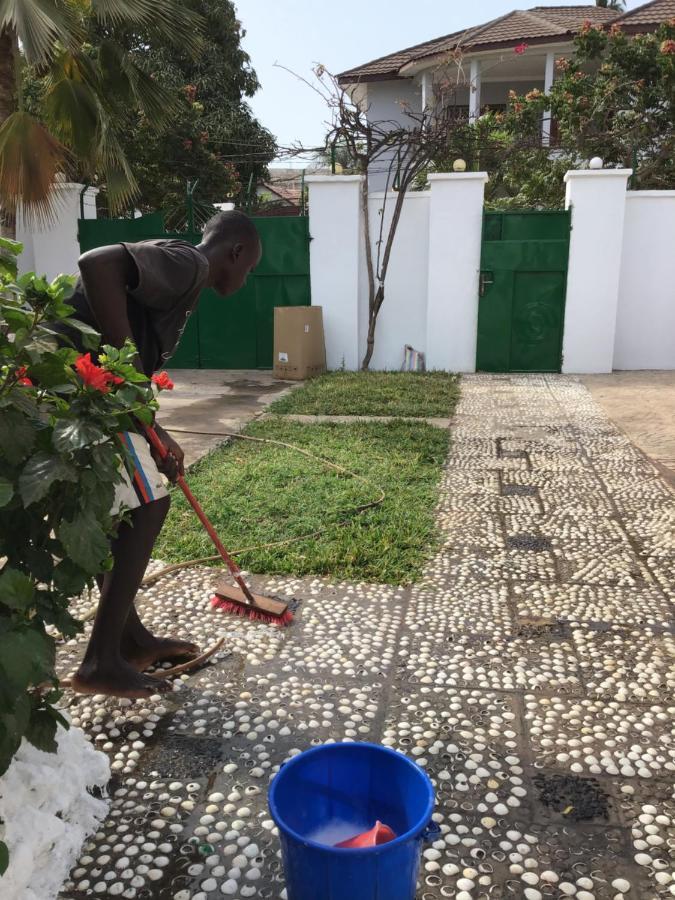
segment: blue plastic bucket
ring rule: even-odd
[[[414,900],[422,842],[439,831],[431,821],[434,804],[433,786],[423,770],[402,754],[380,745],[359,742],[322,745],[297,755],[282,767],[272,782],[269,794],[269,807],[280,837],[288,900]],[[330,822],[347,823],[354,829],[344,838],[372,829],[377,819],[388,825],[399,835],[395,840],[374,847],[354,849],[337,848],[314,841],[311,837]]]

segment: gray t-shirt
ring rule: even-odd
[[[132,332],[145,372],[149,376],[162,367],[174,352],[190,315],[196,308],[201,292],[205,288],[209,273],[209,263],[205,256],[188,242],[171,239],[159,239],[122,244],[135,263],[138,275],[138,284],[127,292],[127,312]],[[100,330],[82,283],[78,278],[73,297],[68,301],[75,309],[74,317]],[[77,343],[76,333],[68,335]]]

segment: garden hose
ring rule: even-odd
[[[348,476],[379,492],[377,499],[348,510],[342,520],[331,524],[313,532],[293,537],[233,550],[232,554],[237,555],[303,541],[320,536],[333,528],[344,527],[352,522],[353,517],[382,504],[387,496],[383,489],[366,478],[338,464],[325,459],[299,446],[274,439],[256,437],[228,431],[211,432],[203,431],[192,431],[185,429],[166,429],[171,432],[207,436],[231,438],[253,442],[276,445],[302,454],[308,458],[313,459],[341,474]],[[211,555],[168,565],[158,571],[145,576],[141,583],[141,587],[152,585],[168,574],[187,568],[219,560],[219,555]],[[94,606],[78,619],[82,622],[86,622],[95,616],[97,606]]]

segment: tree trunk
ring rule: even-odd
[[[361,367],[361,371],[367,371],[374,351],[375,333],[378,315],[384,299],[384,285],[380,284],[370,306],[369,315],[369,321],[366,348],[366,353],[362,362]]]
[[[14,33],[8,27],[0,31],[0,127],[16,108],[16,85],[15,62],[16,43]],[[0,209],[0,235],[14,239],[16,231],[16,218],[14,210],[4,210]]]

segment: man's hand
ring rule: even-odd
[[[176,441],[163,429],[155,423],[154,428],[157,434],[169,454],[163,459],[161,459],[158,452],[151,446],[151,452],[154,459],[160,472],[168,477],[171,482],[175,483],[179,475],[184,476],[184,452]]]

